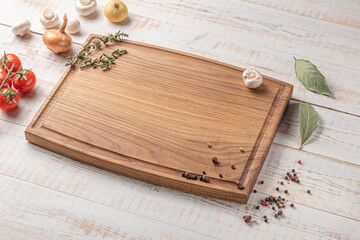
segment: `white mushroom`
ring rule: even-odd
[[[80,21],[78,19],[74,18],[69,18],[68,21],[66,28],[66,31],[71,34],[74,34],[80,31]]]
[[[87,16],[92,14],[92,13],[96,11],[96,9],[97,5],[96,0],[75,0],[75,8],[78,13],[83,16]]]
[[[31,24],[29,20],[22,20],[18,22],[11,28],[11,29],[13,33],[19,36],[23,36],[28,33],[30,33],[30,30]]]
[[[44,9],[40,17],[40,21],[42,25],[46,28],[53,28],[57,26],[59,22],[59,18],[58,15],[52,10],[47,8],[45,9]]]
[[[262,83],[263,82],[263,78],[259,71],[258,72],[255,68],[251,68],[244,71],[242,76],[245,84],[248,88],[255,88],[259,87]]]

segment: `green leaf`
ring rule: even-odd
[[[304,59],[296,59],[295,57],[295,72],[297,77],[308,90],[324,95],[326,95],[332,98],[335,98],[329,89],[325,78],[318,69],[318,68],[309,61]]]
[[[311,136],[316,129],[317,129],[319,121],[319,115],[316,111],[310,104],[306,103],[300,103],[299,110],[300,133],[301,137],[301,148],[305,143]]]

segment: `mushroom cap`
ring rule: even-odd
[[[76,0],[75,3],[75,8],[78,13],[82,16],[86,16],[90,15],[94,12],[96,11],[97,4],[96,0]]]
[[[13,25],[11,29],[13,33],[20,36],[24,36],[26,34],[30,32],[31,22],[28,20],[24,19],[17,22]]]
[[[57,26],[59,22],[59,18],[57,14],[52,10],[47,8],[45,8],[42,12],[40,17],[40,21],[42,25],[46,28],[53,28]]]

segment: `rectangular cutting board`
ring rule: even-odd
[[[242,203],[246,203],[252,191],[292,93],[292,85],[264,76],[263,86],[254,90],[246,88],[242,79],[243,69],[200,57],[146,44],[130,41],[114,42],[107,47],[91,52],[90,57],[98,57],[103,52],[110,53],[116,49],[127,49],[128,53],[118,58],[110,70],[105,71],[91,68],[80,70],[80,62],[72,69],[67,69],[47,99],[25,131],[26,139],[35,144],[72,158],[104,169],[148,182],[195,194]],[[193,176],[200,176],[204,170],[210,182],[182,178],[182,172],[190,171]],[[90,35],[84,44],[88,44],[96,39],[98,35]],[[212,164],[212,157],[218,157],[219,165]],[[219,177],[220,172],[224,178]],[[230,168],[233,163],[235,168]]]

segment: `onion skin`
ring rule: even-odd
[[[72,40],[71,36],[67,33],[66,34],[65,30],[67,23],[67,18],[65,13],[64,18],[64,22],[62,26],[61,26],[59,30],[51,29],[46,31],[43,35],[43,41],[47,48],[56,54],[69,51],[71,48],[72,44]]]

